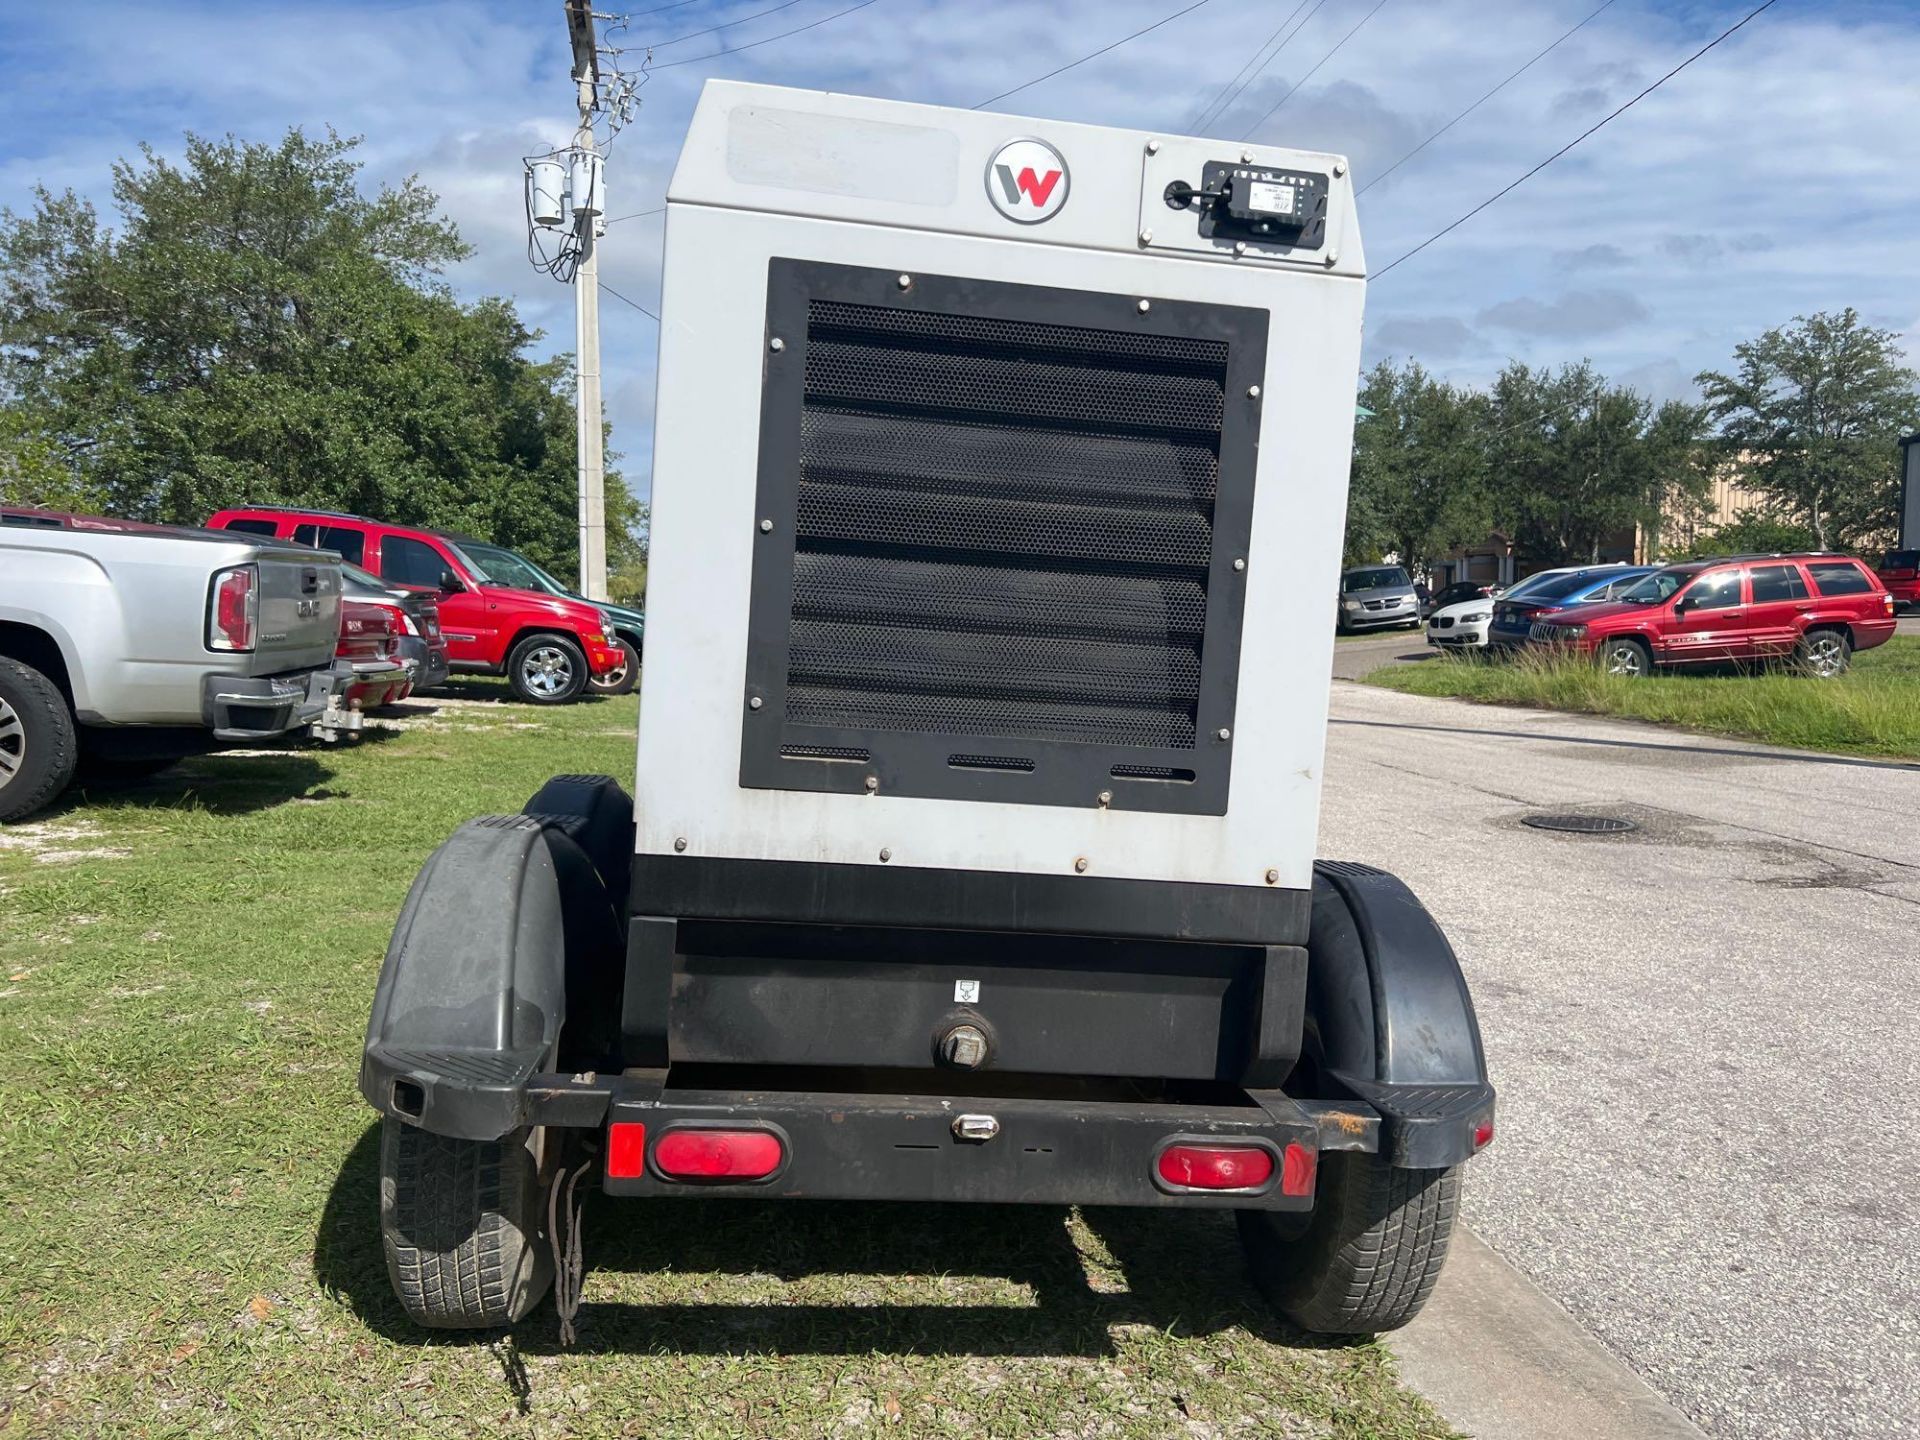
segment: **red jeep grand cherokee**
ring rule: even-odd
[[[272,507],[243,507],[219,511],[208,520],[207,527],[276,536],[336,552],[393,587],[438,590],[440,624],[451,670],[505,675],[517,697],[532,704],[572,701],[586,689],[589,675],[603,675],[626,664],[625,653],[612,638],[601,611],[589,603],[495,585],[460,550],[457,536],[380,522],[353,515]]]
[[[1536,620],[1529,635],[1532,643],[1563,646],[1597,656],[1610,673],[1631,676],[1647,675],[1658,665],[1795,658],[1810,674],[1829,678],[1846,670],[1852,651],[1882,645],[1895,631],[1893,601],[1874,574],[1858,560],[1834,553],[1732,557],[1673,565],[1645,577],[1618,602]]]

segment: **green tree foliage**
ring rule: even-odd
[[[1702,556],[1777,553],[1821,549],[1819,539],[1809,527],[1776,517],[1760,509],[1746,512],[1729,522],[1699,535],[1691,551]]]
[[[1629,534],[1639,525],[1656,531],[1663,513],[1677,499],[1701,493],[1708,481],[1700,439],[1704,421],[1700,409],[1672,401],[1659,406],[1628,387],[1613,385],[1584,361],[1552,370],[1511,363],[1498,376],[1488,397],[1486,447],[1496,516],[1524,554],[1542,562],[1596,561],[1611,538]]]
[[[1740,465],[1747,485],[1765,494],[1778,514],[1812,531],[1820,548],[1851,547],[1880,538],[1895,528],[1898,485],[1898,437],[1920,418],[1915,374],[1901,364],[1898,337],[1891,331],[1868,326],[1851,309],[1802,317],[1736,347],[1733,373],[1705,372],[1698,377],[1725,453]]]
[[[1478,398],[1436,380],[1414,361],[1400,367],[1383,360],[1364,378],[1359,402],[1373,414],[1357,421],[1345,548],[1347,564],[1363,563],[1391,555],[1419,569],[1458,545],[1486,538],[1491,522],[1482,441],[1484,405]]]
[[[526,354],[536,337],[503,299],[461,305],[440,276],[470,251],[416,180],[366,193],[351,139],[312,139],[296,129],[275,145],[189,137],[178,167],[149,149],[113,170],[117,232],[75,194],[38,191],[31,215],[0,212],[0,405],[9,418],[0,435],[0,478],[27,494],[77,496],[121,515],[175,522],[199,521],[221,506],[250,501],[331,508],[472,533],[520,549],[563,576],[575,573],[574,410],[565,357],[537,363]],[[638,521],[638,510],[617,476],[607,481],[610,530]]]

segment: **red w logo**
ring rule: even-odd
[[[1032,167],[1023,167],[1016,177],[1010,166],[997,163],[994,168],[1010,205],[1018,205],[1023,194],[1037,209],[1045,206],[1057,183],[1062,179],[1063,171],[1056,169],[1048,170],[1044,178],[1038,176]]]

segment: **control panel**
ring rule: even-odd
[[[1351,192],[1344,163],[1334,156],[1300,154],[1295,164],[1286,152],[1248,150],[1222,153],[1216,141],[1177,139],[1148,142],[1142,168],[1139,245],[1151,249],[1167,248],[1244,259],[1304,261],[1334,267],[1345,230],[1350,228]]]

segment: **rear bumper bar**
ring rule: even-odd
[[[604,1189],[613,1195],[868,1199],[1289,1209],[1310,1208],[1312,1194],[1283,1194],[1281,1179],[1290,1145],[1316,1156],[1327,1150],[1378,1151],[1382,1143],[1380,1111],[1362,1101],[1298,1101],[1276,1091],[1241,1091],[1232,1103],[1206,1105],[1069,1098],[684,1089],[665,1087],[658,1071],[611,1076],[537,1073],[527,1052],[426,1052],[375,1046],[364,1054],[360,1089],[377,1110],[441,1133],[501,1133],[530,1124],[591,1131],[613,1124],[645,1126],[647,1165],[639,1176],[603,1176]],[[679,1129],[717,1126],[762,1129],[780,1136],[786,1159],[772,1176],[745,1182],[687,1182],[664,1178],[649,1158],[660,1137]],[[1176,1190],[1157,1179],[1158,1152],[1175,1143],[1256,1145],[1274,1156],[1273,1179],[1250,1191]],[[991,1117],[992,1139],[963,1138],[962,1117]]]
[[[202,680],[202,714],[206,724],[220,741],[245,741],[276,737],[318,722],[327,710],[335,692],[336,679],[333,670],[324,669],[293,676],[261,677],[212,674]]]

